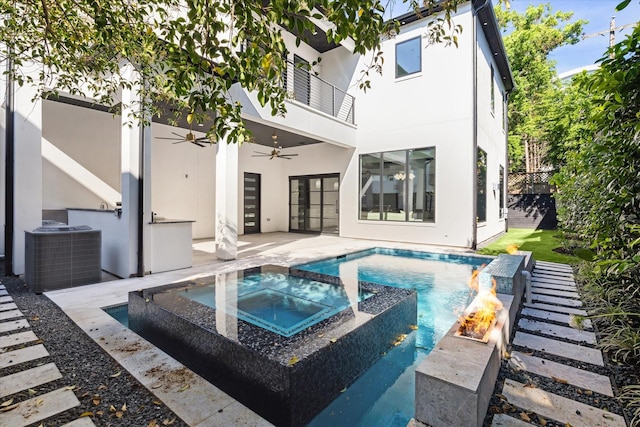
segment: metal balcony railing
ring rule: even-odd
[[[315,109],[349,123],[355,124],[355,98],[318,77],[304,68],[287,60],[287,71],[283,78],[283,87],[291,94],[292,98]]]

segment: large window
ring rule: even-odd
[[[422,71],[421,70],[421,37],[417,37],[412,39],[396,44],[396,78],[402,77]]]
[[[490,83],[491,87],[490,91],[491,103],[490,102],[491,109],[491,113],[494,114],[495,112],[495,78],[493,65],[491,65],[490,68],[490,79],[491,77]]]
[[[417,149],[368,154],[360,156],[360,220],[428,222],[435,222],[435,148]]]
[[[486,152],[479,148],[477,150],[477,164],[476,171],[477,177],[476,182],[477,186],[476,191],[477,215],[477,222],[486,222],[486,214],[487,194],[486,190],[487,186],[487,157]]]
[[[502,218],[504,217],[504,199],[505,191],[504,187],[505,179],[505,168],[502,166],[500,166],[499,175],[500,173],[499,180],[499,217]]]

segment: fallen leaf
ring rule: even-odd
[[[409,326],[411,330],[417,330],[418,328],[418,326],[416,325],[411,325]]]
[[[321,333],[316,336],[319,338],[320,338],[324,337],[324,333]]]
[[[98,387],[98,390],[102,390],[107,388],[107,386],[102,384]]]
[[[288,365],[291,366],[297,363],[300,360],[295,355],[291,357],[288,362]]]
[[[126,403],[122,405],[121,410],[124,412],[128,411],[127,410],[127,408]]]
[[[102,416],[104,413],[104,411],[100,410],[96,412],[96,415]]]
[[[344,387],[341,391],[340,389],[340,393],[342,393],[346,392],[347,388],[348,387]]]
[[[336,343],[337,341],[337,339],[335,338],[333,338],[331,339],[330,340],[331,343]]]
[[[83,398],[88,396],[91,394],[88,392],[83,393],[80,397]]]
[[[37,399],[35,402],[35,406],[38,407],[42,405],[44,401],[43,399]]]
[[[31,389],[27,389],[29,390],[27,391],[29,396],[35,395],[37,392],[33,389],[29,388]]]
[[[537,416],[539,424],[544,427],[547,423],[546,419],[545,419],[539,415]]]
[[[79,416],[82,417],[87,417],[87,416],[91,417],[95,414],[92,413],[94,412],[88,411],[83,413]]]
[[[585,390],[584,393],[585,394],[590,396],[593,395],[593,391],[589,390]]]
[[[553,376],[551,376],[552,379],[557,382],[563,384],[567,384],[568,382],[567,380]]]
[[[92,401],[95,406],[96,404],[96,406],[100,404],[101,402],[102,401],[98,398],[94,398]]]
[[[0,413],[11,411],[19,406],[19,403],[14,403],[16,404],[4,406],[0,407]]]
[[[602,414],[603,418],[610,420],[614,420],[615,419],[611,416],[607,414]]]
[[[35,321],[37,321],[41,319],[37,316],[32,316],[30,320]]]
[[[13,399],[9,399],[11,400],[6,401],[1,404],[0,403],[0,407],[5,407],[11,405],[13,403]]]
[[[507,397],[502,394],[496,394],[495,396],[500,399],[503,400],[507,401],[508,400]]]
[[[77,386],[76,385],[73,385],[65,387],[65,390],[75,390]]]
[[[524,388],[536,388],[536,385],[532,383],[528,383],[524,385]]]
[[[147,427],[157,427],[157,421],[154,419],[153,419],[148,423]]]
[[[178,391],[178,392],[182,392],[190,388],[190,385],[188,384],[186,384],[182,386]]]
[[[116,408],[112,405],[110,405],[109,410],[111,412],[116,412]]]
[[[162,402],[156,399],[155,398],[152,402],[153,404],[158,405],[162,405]]]
[[[526,422],[530,422],[531,420],[529,416],[524,412],[521,412],[519,415],[522,420]]]
[[[117,372],[117,373],[110,375],[110,377],[115,378],[120,376],[122,372],[120,371]]]
[[[171,420],[167,419],[163,420],[162,424],[166,426],[173,425],[175,422],[176,418],[172,418]]]
[[[161,387],[163,385],[160,383],[156,383],[158,384],[155,384],[151,386],[153,390],[154,389],[157,389]]]
[[[117,418],[122,418],[124,414],[122,411],[117,411],[115,414]]]
[[[488,412],[492,414],[496,414],[501,412],[500,408],[497,406],[494,405],[489,407]]]

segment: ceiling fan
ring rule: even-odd
[[[190,126],[189,132],[185,135],[181,135],[175,132],[170,132],[177,137],[155,137],[158,139],[170,140],[174,141],[173,144],[177,144],[187,142],[194,144],[200,147],[206,147],[202,142],[207,142],[211,143],[211,140],[206,136],[198,138],[197,139]]]
[[[291,159],[291,157],[299,156],[296,154],[282,154],[282,147],[277,147],[277,136],[274,131],[274,133],[271,138],[272,138],[274,146],[272,151],[270,153],[255,151],[256,154],[252,155],[252,157],[269,157],[271,161],[274,158]]]

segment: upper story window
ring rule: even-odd
[[[491,76],[490,84],[491,86],[491,111],[493,115],[495,112],[495,78],[493,65],[490,66]]]
[[[417,73],[421,71],[421,37],[419,36],[412,39],[396,44],[396,78],[403,77],[412,74]]]

